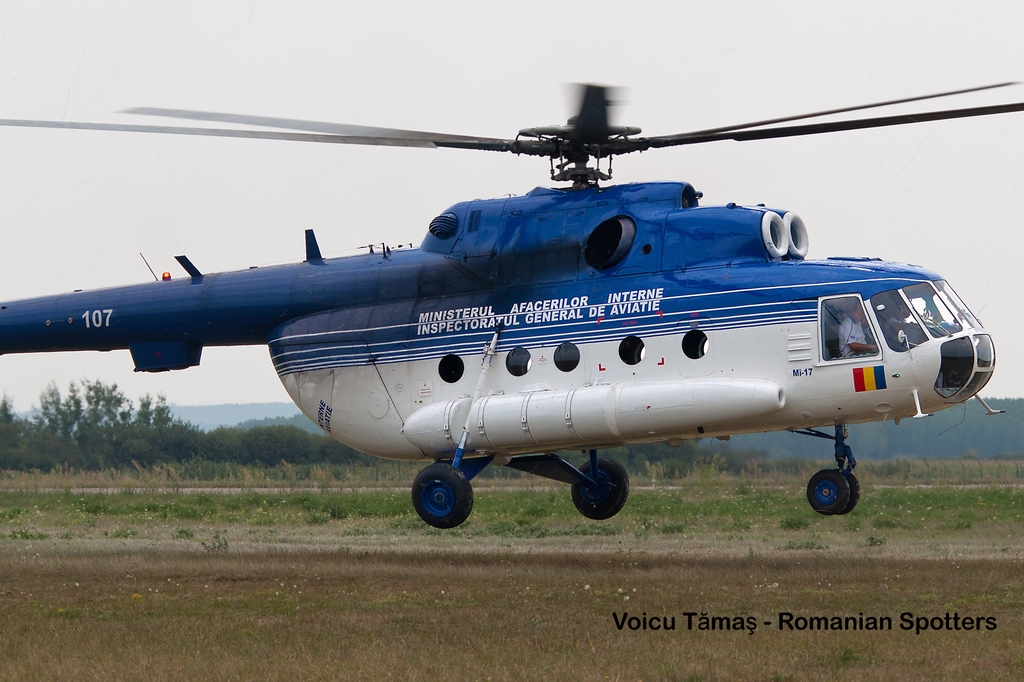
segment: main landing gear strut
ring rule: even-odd
[[[837,515],[846,514],[853,510],[859,501],[861,490],[859,482],[853,472],[856,462],[851,449],[846,443],[849,434],[844,425],[836,425],[834,436],[810,429],[794,431],[797,433],[835,440],[835,457],[838,469],[823,469],[812,476],[807,487],[807,496],[810,506],[817,512],[824,515]]]
[[[582,515],[592,519],[601,520],[610,518],[619,512],[625,504],[629,491],[628,475],[622,465],[610,458],[598,458],[596,450],[589,450],[589,459],[578,469],[557,455],[549,454],[516,457],[507,463],[507,467],[570,484],[573,503]],[[412,499],[414,507],[421,518],[431,526],[446,529],[458,526],[468,518],[473,506],[473,492],[470,480],[491,463],[493,457],[467,459],[457,458],[449,462],[438,461],[423,469],[417,476],[412,487]]]

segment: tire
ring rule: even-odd
[[[845,477],[850,487],[850,498],[845,508],[836,514],[846,514],[852,511],[857,505],[859,501],[861,493],[861,487],[858,480],[852,471]]]
[[[473,491],[469,480],[463,472],[446,463],[435,463],[426,467],[416,476],[412,488],[412,501],[417,513],[427,524],[440,529],[450,529],[462,524],[470,515],[473,505]]]
[[[851,490],[847,480],[838,469],[828,469],[817,472],[810,480],[807,487],[807,496],[810,506],[817,512],[824,515],[831,515],[841,513],[847,506],[850,500]]]
[[[589,519],[602,520],[615,516],[623,507],[628,497],[629,489],[628,475],[622,465],[610,458],[599,458],[597,479],[601,486],[595,491],[589,490],[579,483],[573,484],[571,490],[572,501],[580,513]],[[587,461],[580,469],[582,473],[589,474],[591,462]]]

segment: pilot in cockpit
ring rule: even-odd
[[[841,322],[839,334],[839,348],[841,357],[850,357],[860,355],[877,355],[878,349],[874,342],[874,338],[870,331],[865,332],[867,321],[862,307],[858,299],[851,297],[840,299],[843,317]]]
[[[927,341],[927,336],[915,319],[909,308],[896,290],[879,293],[871,299],[884,338],[888,346],[895,351],[905,351]],[[902,331],[903,337],[899,337]]]

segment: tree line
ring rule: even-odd
[[[236,426],[206,431],[173,415],[164,397],[142,396],[136,404],[114,385],[86,380],[70,384],[64,394],[52,383],[40,396],[40,407],[26,418],[15,413],[7,396],[0,400],[0,470],[49,471],[60,468],[84,471],[146,467],[162,464],[184,464],[192,471],[217,471],[225,464],[268,468],[285,466],[340,465],[371,467],[378,461],[323,434],[304,417],[253,420]],[[766,454],[755,449],[734,449],[723,453],[710,451],[703,442],[688,441],[677,447],[655,444],[619,448],[601,453],[618,459],[631,472],[673,477],[704,467],[737,472],[750,466],[751,460],[764,459]],[[566,457],[579,466],[585,459],[584,453],[568,453]],[[480,473],[485,479],[494,475],[493,466]]]
[[[85,380],[70,384],[65,394],[52,384],[40,395],[40,407],[29,418],[16,415],[6,395],[0,402],[0,469],[25,471],[35,469],[46,471],[61,467],[92,470],[196,461],[227,462],[248,466],[279,466],[283,461],[292,464],[330,464],[367,463],[368,457],[331,438],[323,437],[289,425],[276,425],[247,429],[221,428],[208,432],[174,417],[164,397],[142,396],[137,405],[113,384]]]
[[[322,434],[303,417],[258,421],[206,431],[173,415],[164,397],[142,396],[136,404],[114,385],[87,380],[70,384],[64,394],[52,383],[40,396],[40,407],[26,418],[15,413],[6,395],[0,402],[0,470],[48,471],[61,467],[89,471],[169,464],[205,463],[263,467],[290,465],[334,465],[373,466],[375,459]],[[990,400],[993,407],[1006,410],[1006,414],[989,417],[974,402],[947,410],[925,420],[904,420],[898,427],[890,422],[852,426],[850,443],[859,459],[954,457],[1020,457],[1024,440],[1024,399]],[[673,477],[699,470],[739,472],[754,469],[767,458],[809,458],[828,460],[832,458],[832,442],[784,432],[736,437],[726,443],[714,440],[687,441],[678,447],[656,444],[637,445],[601,452],[620,461],[632,473]],[[567,459],[579,465],[586,459],[582,453],[569,454]],[[492,476],[490,466],[481,475]]]

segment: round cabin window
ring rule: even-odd
[[[622,361],[628,365],[634,365],[638,364],[643,360],[645,353],[645,348],[644,343],[638,336],[628,336],[620,343],[618,351]]]
[[[685,355],[691,359],[700,359],[706,354],[708,347],[708,338],[704,332],[699,330],[691,330],[685,334],[682,340],[682,349]]]
[[[555,365],[560,371],[569,372],[573,370],[578,366],[580,359],[580,353],[578,348],[573,344],[569,342],[564,342],[557,347],[554,353],[553,358]]]
[[[526,349],[522,347],[516,347],[509,352],[506,358],[506,367],[510,374],[517,377],[525,375],[530,369],[532,365],[531,353]]]
[[[440,361],[438,367],[438,372],[441,379],[447,383],[456,383],[461,379],[464,373],[464,364],[460,357],[454,354],[450,354],[443,357]]]

